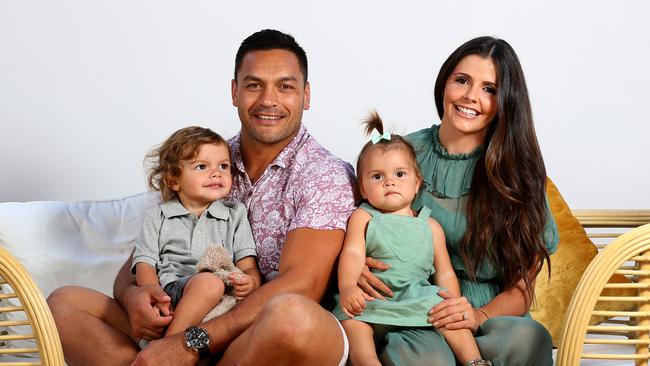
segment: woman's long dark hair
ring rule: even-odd
[[[479,37],[466,42],[453,52],[441,67],[435,84],[434,95],[439,117],[443,118],[444,108],[443,101],[445,85],[450,75],[461,60],[468,55],[478,55],[492,60],[497,70],[497,114],[489,126],[484,147],[477,163],[468,200],[467,211],[467,229],[461,242],[461,253],[471,278],[476,278],[476,273],[485,257],[496,270],[502,291],[513,289],[519,280],[524,279],[531,300],[533,293],[532,282],[541,269],[544,259],[550,263],[549,254],[545,246],[543,235],[547,212],[545,197],[546,171],[534,128],[527,87],[519,60],[511,46],[503,40],[490,37]]]

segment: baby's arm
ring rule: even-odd
[[[352,214],[349,219],[343,246],[339,261],[338,272],[338,277],[341,308],[346,315],[352,318],[356,315],[360,315],[365,308],[365,300],[373,300],[373,298],[364,293],[356,284],[365,266],[366,249],[365,234],[365,229],[371,217],[365,210],[357,209]]]
[[[251,256],[243,258],[236,262],[236,265],[244,274],[236,274],[234,273],[229,276],[229,279],[233,285],[235,292],[235,296],[237,300],[242,300],[261,285],[261,275],[256,262],[256,258]]]
[[[447,250],[444,232],[441,226],[436,220],[429,218],[428,222],[432,232],[433,238],[434,260],[434,266],[436,270],[434,277],[435,284],[446,289],[452,294],[457,297],[460,296],[460,288],[459,283],[452,266],[449,254]]]

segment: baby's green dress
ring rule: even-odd
[[[435,273],[433,262],[434,254],[432,233],[428,220],[431,210],[425,206],[420,209],[417,217],[382,213],[365,202],[359,207],[368,212],[372,217],[368,224],[366,234],[366,255],[379,260],[391,266],[387,271],[374,271],[375,275],[393,290],[394,294],[391,298],[366,301],[366,307],[362,315],[355,316],[355,320],[359,320],[369,323],[386,325],[419,327],[431,325],[427,323],[427,313],[435,305],[443,300],[437,293],[442,289],[428,282],[429,277]],[[338,295],[336,295],[337,305],[333,311],[338,320],[348,319],[341,309]]]

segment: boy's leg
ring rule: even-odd
[[[358,320],[348,319],[341,322],[349,341],[350,347],[350,360],[353,366],[364,365],[381,365],[377,356],[373,334],[373,329],[371,325]]]
[[[131,333],[131,329],[126,314],[115,300],[97,291],[86,288],[73,286],[68,286],[55,290],[48,298],[48,304],[52,312],[61,339],[66,363],[72,366],[77,365],[130,365],[139,351],[137,344]]]
[[[472,360],[480,359],[481,355],[474,337],[472,333],[467,329],[452,330],[440,329],[441,332],[455,355],[457,360],[461,362],[461,364],[466,364]]]
[[[225,290],[225,286],[222,280],[214,274],[210,272],[201,272],[191,277],[185,285],[182,296],[179,301],[174,310],[174,317],[166,333],[166,336],[185,331],[190,326],[199,324],[206,314],[219,303]]]

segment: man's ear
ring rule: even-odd
[[[231,84],[231,94],[232,102],[233,106],[237,107],[238,106],[237,89],[237,83],[236,79],[232,79]]]
[[[303,110],[308,110],[310,107],[310,84],[308,81],[305,85],[305,89],[303,99]]]

